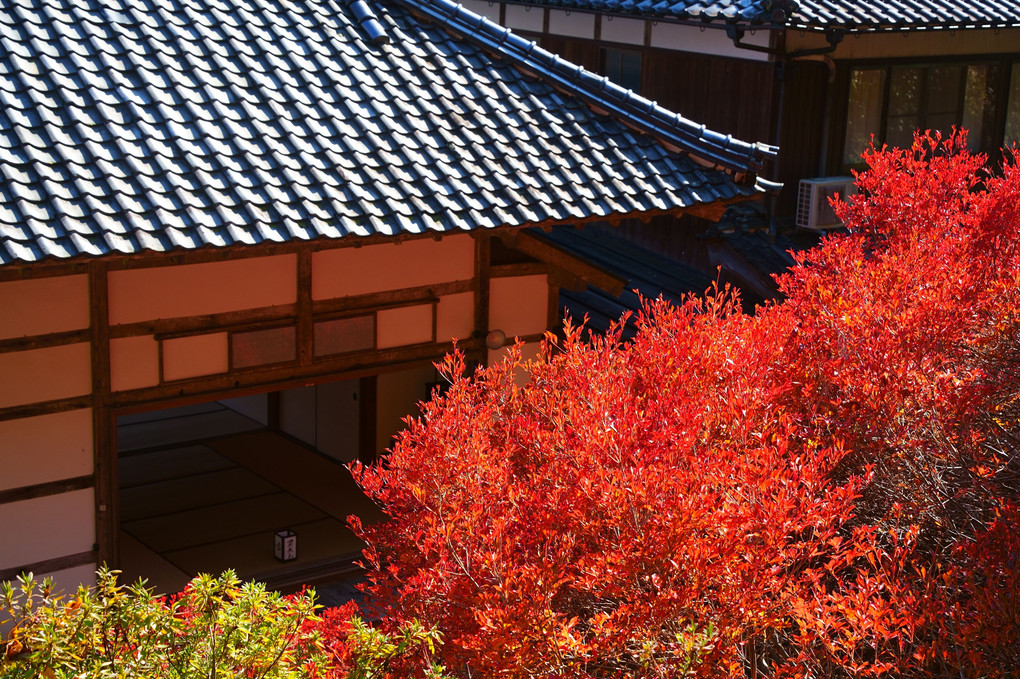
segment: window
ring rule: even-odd
[[[604,48],[602,51],[603,73],[612,82],[623,87],[637,92],[641,91],[642,56],[639,51]]]
[[[1005,132],[1004,140],[1006,145],[1014,142],[1020,145],[1020,63],[1013,64],[1010,88],[1009,90]]]
[[[867,147],[873,134],[877,144],[903,147],[911,144],[913,131],[928,129],[948,134],[953,126],[962,126],[969,130],[969,145],[973,150],[990,151],[996,143],[995,119],[1000,65],[993,63],[938,63],[855,68],[850,71],[846,126],[841,163],[843,169],[860,164],[860,155]]]

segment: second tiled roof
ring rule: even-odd
[[[836,28],[858,31],[934,28],[1010,27],[1020,26],[1020,3],[1015,0],[928,0],[861,2],[857,0],[543,0],[509,0],[527,4],[552,6],[600,12],[638,15],[653,18],[700,22],[730,22],[760,25],[764,24],[813,29]]]

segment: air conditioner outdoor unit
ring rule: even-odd
[[[842,223],[838,219],[830,205],[828,199],[836,194],[845,199],[849,195],[856,192],[856,188],[853,178],[840,176],[808,179],[800,180],[799,187],[796,216],[796,227],[820,230],[841,227]]]

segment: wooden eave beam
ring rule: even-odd
[[[510,247],[571,275],[615,296],[619,296],[627,284],[627,280],[603,268],[593,264],[534,234],[521,230],[511,230],[499,233],[499,237]]]
[[[729,199],[697,204],[684,209],[684,213],[696,217],[706,219],[713,222],[717,222],[721,220],[727,208],[738,203],[748,202],[757,198],[757,197],[750,198],[745,196],[742,196]]]

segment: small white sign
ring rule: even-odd
[[[297,536],[295,532],[289,529],[285,529],[276,532],[274,538],[274,554],[277,559],[285,562],[297,559]]]

